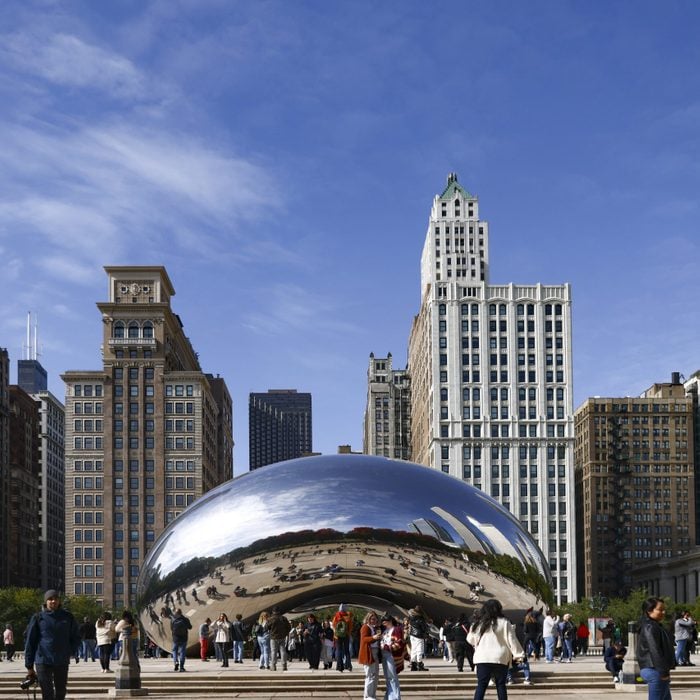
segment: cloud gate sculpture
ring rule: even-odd
[[[551,600],[551,579],[545,558],[529,534],[511,514],[485,493],[441,472],[412,463],[359,455],[312,456],[270,465],[234,479],[205,494],[172,522],[156,543],[144,563],[137,588],[140,619],[148,635],[162,648],[171,644],[169,617],[179,607],[192,621],[191,644],[196,644],[196,628],[208,617],[215,619],[222,610],[232,619],[239,612],[248,623],[277,604],[289,616],[336,606],[341,603],[400,614],[419,603],[438,624],[442,619],[480,606],[488,597],[497,597],[516,619],[527,608]]]

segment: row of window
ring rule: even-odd
[[[147,338],[149,339],[154,337],[154,325],[152,321],[147,321],[140,323],[137,321],[131,321],[127,323],[123,321],[116,321],[112,327],[112,336],[115,338]]]
[[[92,384],[75,384],[73,387],[73,396],[78,397],[103,397],[103,388],[101,384],[94,385]]]
[[[103,411],[102,410],[103,405],[101,401],[97,402],[89,402],[75,401],[73,404],[73,412],[76,414],[94,414],[101,415]]]
[[[127,375],[130,381],[135,381],[139,379],[140,367],[129,367]],[[154,381],[155,371],[153,367],[143,367],[144,377],[145,381]],[[113,371],[113,377],[115,381],[121,381],[124,377],[124,368],[120,367],[115,367]]]

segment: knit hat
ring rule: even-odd
[[[50,589],[45,592],[44,597],[44,602],[45,602],[52,598],[59,598],[59,596],[58,592],[54,589]]]

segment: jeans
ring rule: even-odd
[[[187,641],[173,641],[173,661],[177,666],[179,663],[179,668],[183,669],[185,664]]]
[[[270,639],[268,634],[264,636],[257,636],[258,643],[260,650],[260,668],[270,667]]]
[[[477,685],[474,696],[474,700],[483,700],[488,686],[489,680],[493,677],[495,682],[498,700],[507,700],[506,675],[507,677],[508,666],[504,664],[481,663],[477,663],[476,667]]]
[[[234,661],[239,662],[243,660],[243,656],[244,642],[241,640],[233,640],[233,655]]]
[[[549,637],[544,637],[545,649],[545,656],[546,660],[550,662],[553,661],[554,651],[555,646],[556,642],[556,638],[552,636],[547,636]]]
[[[364,693],[364,700],[375,700],[376,696],[379,673],[379,663],[376,661],[371,664],[362,666],[365,672]]]
[[[385,678],[386,688],[384,700],[401,700],[400,687],[393,657],[390,652],[382,652],[382,665]]]
[[[681,640],[676,640],[676,644],[675,657],[677,665],[684,665],[686,662],[686,650],[688,639],[683,639]]]
[[[64,700],[66,695],[67,680],[68,674],[68,664],[64,665],[54,665],[36,664],[36,672],[42,695],[42,700]]]
[[[80,655],[83,661],[87,662],[88,658],[93,661],[95,660],[96,639],[84,639],[81,643]]]
[[[278,652],[281,659],[283,671],[287,669],[287,651],[285,639],[270,639],[270,654],[272,670],[276,670]]]
[[[652,668],[645,668],[640,670],[640,675],[648,686],[648,700],[671,700],[670,679],[662,680],[659,672]]]
[[[352,670],[352,666],[350,652],[350,641],[348,637],[336,638],[336,652],[337,670],[343,671],[345,669]]]
[[[564,639],[562,642],[562,651],[560,659],[562,660],[567,659],[571,660],[573,657],[573,645],[572,640]]]
[[[226,648],[226,642],[215,642],[215,646],[218,650],[217,655],[221,657],[223,663],[222,664],[224,668],[229,666],[228,660],[228,656]]]

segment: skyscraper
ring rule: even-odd
[[[18,385],[38,404],[38,445],[39,449],[38,482],[40,506],[39,510],[38,535],[40,574],[37,585],[43,589],[64,590],[65,572],[65,475],[64,434],[64,406],[48,389],[48,374],[38,359],[38,328],[35,316],[32,328],[32,314],[27,319],[26,358],[18,361]]]
[[[410,443],[410,379],[406,370],[394,369],[391,352],[384,358],[376,358],[371,352],[367,375],[368,383],[363,435],[363,453],[407,460],[411,460]]]
[[[10,423],[9,416],[9,373],[10,367],[8,351],[4,348],[0,348],[0,587],[5,587],[9,585],[9,570],[8,566],[9,548],[9,532],[8,528],[9,508],[10,474],[9,455],[9,427]]]
[[[250,393],[249,398],[249,466],[251,470],[277,462],[300,457],[313,451],[312,442],[312,401],[310,393],[299,393],[293,388],[283,390],[269,390],[265,393]]]
[[[558,602],[576,600],[576,570],[573,507],[573,432],[570,285],[512,284],[493,285],[489,283],[489,224],[479,217],[479,201],[459,184],[456,174],[450,174],[445,190],[434,199],[421,260],[421,306],[410,331],[408,368],[412,394],[412,459],[465,480],[499,500],[530,531],[548,557]]]
[[[34,588],[40,587],[40,552],[39,541],[40,525],[39,409],[33,398],[17,385],[9,385],[10,428],[10,474],[8,532],[9,542],[8,553],[9,585]]]
[[[225,421],[231,421],[232,409],[216,403],[230,397],[224,385],[215,395],[179,318],[169,304],[175,291],[164,267],[148,267],[105,267],[108,278],[108,301],[97,303],[103,322],[102,369],[95,371],[70,371],[62,375],[66,385],[66,592],[93,595],[114,609],[133,605],[137,578],[144,557],[166,525],[198,497],[221,482],[230,460],[219,452],[219,431],[233,432],[230,423],[219,428],[219,413],[225,410]]]
[[[575,458],[577,533],[580,593],[588,597],[599,593],[609,596],[625,596],[636,586],[634,568],[656,559],[670,561],[689,552],[695,544],[696,519],[693,432],[693,398],[688,395],[675,372],[670,383],[656,383],[639,397],[589,398],[577,409]]]

